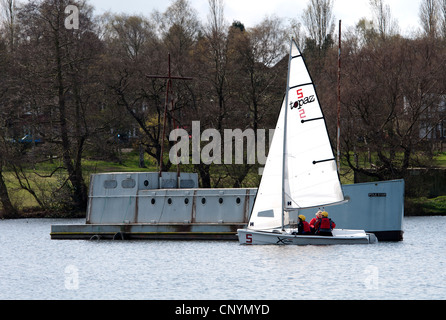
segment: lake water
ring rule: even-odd
[[[51,224],[83,224],[85,220],[56,220],[44,219],[6,220],[0,221],[0,299],[113,299],[222,300],[233,299],[237,300],[280,299],[290,300],[313,299],[446,299],[446,217],[406,217],[404,221],[404,242],[382,242],[375,245],[333,246],[242,246],[233,241],[93,241],[50,240]]]

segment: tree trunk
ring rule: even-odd
[[[146,168],[146,166],[144,160],[144,149],[142,143],[140,143],[139,146],[139,168]]]
[[[72,194],[75,210],[84,211],[87,207],[88,198],[87,187],[83,178],[82,172],[81,161],[83,145],[85,139],[82,137],[76,137],[79,139],[77,149],[75,166],[73,164],[73,160],[71,154],[71,144],[69,138],[69,131],[67,122],[65,93],[66,89],[63,78],[62,53],[60,47],[58,30],[56,28],[55,33],[55,44],[56,58],[57,76],[58,102],[60,129],[62,143],[63,161],[68,173],[69,179],[73,187]],[[74,120],[79,122],[79,119]]]
[[[2,166],[0,163],[0,201],[2,205],[4,211],[0,211],[0,219],[7,218],[14,218],[18,217],[18,213],[17,211],[12,204],[10,200],[6,185],[3,177],[2,170]]]
[[[202,185],[201,187],[204,188],[211,188],[211,182],[210,169],[210,165],[207,165],[201,162],[200,163],[200,164],[195,165],[195,168],[198,169],[199,175],[201,179]]]

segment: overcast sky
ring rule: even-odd
[[[309,2],[309,0],[225,0],[225,17],[228,22],[239,20],[247,27],[252,27],[263,19],[266,15],[275,15],[286,19],[291,18],[299,18]],[[114,13],[142,14],[148,17],[155,9],[161,12],[165,11],[174,0],[90,0],[89,2],[96,10],[96,14],[100,14],[106,11],[110,11]],[[419,19],[418,14],[421,0],[385,0],[386,4],[390,5],[392,15],[398,22],[402,34],[405,35],[420,28]],[[369,0],[334,0],[334,13],[337,26],[338,20],[342,20],[343,27],[354,26],[361,18],[365,17],[369,19],[372,17]],[[207,21],[208,7],[208,0],[189,0],[193,8],[197,11],[202,22]]]

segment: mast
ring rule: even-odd
[[[341,103],[340,99],[341,93],[341,20],[339,20],[339,35],[338,56],[338,91],[337,112],[337,168],[339,175],[340,173],[340,123]]]
[[[163,167],[164,143],[165,138],[166,124],[168,108],[169,98],[169,94],[172,90],[172,80],[194,80],[190,77],[172,76],[171,73],[171,62],[170,53],[168,53],[168,76],[152,75],[146,75],[147,78],[158,79],[166,79],[166,90],[164,110],[163,125],[161,144],[161,153],[159,161],[160,162],[159,173],[159,177],[161,178]],[[177,166],[177,178],[179,178],[180,173],[179,164]],[[172,110],[174,104],[172,100]]]
[[[289,93],[290,71],[292,56],[292,47],[294,40],[292,38],[290,45],[289,57],[287,77],[287,86],[286,91],[284,120],[283,143],[283,148],[282,152],[283,156],[282,163],[282,194],[281,192],[282,199],[281,203],[282,207],[281,209],[282,219],[282,231],[284,231],[285,197],[285,173],[286,153],[287,131],[287,118]]]

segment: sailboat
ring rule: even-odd
[[[296,229],[291,228],[289,214],[302,209],[315,208],[322,208],[333,205],[341,204],[346,201],[341,186],[339,175],[331,146],[325,121],[319,102],[313,81],[309,73],[303,57],[293,38],[290,45],[286,93],[282,106],[258,191],[247,228],[236,230],[240,244],[281,244],[304,245],[357,244],[367,244],[377,242],[376,236],[363,230],[332,229],[333,236],[307,235],[301,235],[295,234]]]

